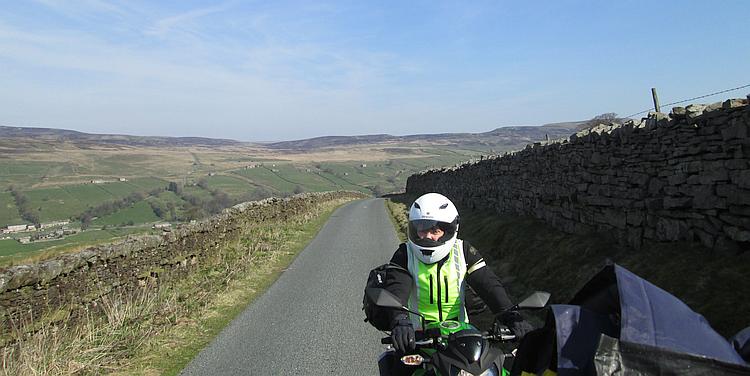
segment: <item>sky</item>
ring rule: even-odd
[[[70,129],[84,132],[158,136],[194,136],[253,141],[289,140],[332,135],[390,134],[395,135],[455,132],[485,132],[499,127],[583,120],[611,111],[624,117],[653,107],[650,88],[655,87],[663,104],[750,84],[750,0],[697,1],[438,1],[285,1],[221,1],[7,0],[0,7],[0,125]],[[700,104],[747,96],[750,87],[694,101]]]

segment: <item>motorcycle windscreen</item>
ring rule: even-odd
[[[705,357],[679,352],[675,352],[661,348],[622,341],[602,334],[594,358],[594,364],[598,375],[682,375],[689,376],[708,375],[731,376],[750,375],[750,367],[725,362]]]

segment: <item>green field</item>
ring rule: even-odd
[[[30,207],[39,214],[40,221],[43,222],[72,218],[80,214],[88,208],[116,198],[99,184],[85,184],[83,185],[73,185],[54,188],[35,189],[23,192],[29,200]]]
[[[262,166],[257,168],[236,170],[232,172],[245,177],[263,186],[273,187],[276,192],[289,193],[293,192],[298,183],[288,180],[271,170],[278,169],[278,167],[268,166]]]
[[[167,186],[163,181],[156,187],[148,180],[141,185],[136,181],[114,182],[96,185],[108,193],[114,198],[124,198],[134,192],[142,192],[149,191],[155,188],[161,188]]]
[[[287,194],[293,192],[296,187],[301,187],[304,191],[355,190],[371,193],[373,187],[379,186],[387,191],[402,191],[408,176],[424,169],[450,166],[468,159],[467,156],[455,152],[447,153],[439,156],[427,156],[423,158],[405,158],[374,162],[366,161],[326,162],[320,163],[300,164],[282,163],[266,164],[253,169],[238,169],[230,172],[244,177],[258,184],[273,187],[276,191]]]
[[[2,159],[2,163],[0,163],[0,181],[6,182],[9,185],[13,184],[21,186],[28,185],[39,182],[46,178],[57,176],[71,176],[77,174],[76,167],[72,163],[60,162],[17,161],[6,159]],[[0,188],[5,189],[7,185]]]
[[[170,205],[174,208],[174,214],[177,218],[182,217],[184,212],[183,206],[187,203],[183,200],[173,192],[169,191],[164,191],[158,195],[147,198],[147,200],[150,204],[152,202],[159,206],[164,212],[165,220],[173,220],[171,217],[172,214],[169,209]]]
[[[186,186],[184,187],[183,188],[183,192],[187,195],[195,196],[200,198],[203,199],[210,199],[212,194],[208,191],[200,187],[196,186]]]
[[[148,191],[161,188],[165,188],[168,184],[167,180],[155,177],[141,177],[139,178],[134,178],[129,180],[128,183],[135,186],[139,188],[140,191]]]
[[[0,192],[0,227],[4,227],[8,225],[12,225],[28,223],[22,219],[19,214],[17,206],[15,204],[15,200],[10,192]]]
[[[210,189],[217,189],[235,197],[245,195],[256,188],[247,181],[235,177],[223,175],[214,175],[206,178]]]
[[[298,186],[309,192],[339,190],[342,186],[317,174],[317,169],[312,166],[306,165],[276,164],[276,167],[270,167],[270,172],[274,174],[284,181],[294,185],[292,188]]]
[[[82,190],[71,187],[71,189],[57,188],[49,188],[29,190],[24,192],[29,201],[31,209],[39,214],[40,221],[45,222],[73,217],[81,213],[89,207],[101,202],[110,196],[106,192],[92,185],[88,189]],[[91,196],[86,197],[86,193],[91,193]]]
[[[173,192],[169,191],[164,191],[155,196],[150,197],[149,200],[155,200],[163,204],[171,203],[177,206],[185,203],[185,201],[183,200]]]
[[[25,175],[38,175],[40,176],[45,174],[50,170],[61,165],[66,165],[63,163],[39,162],[31,161],[23,161],[3,160],[3,162],[0,166],[0,176],[7,177]]]
[[[91,222],[92,226],[101,226],[106,225],[110,226],[140,224],[161,221],[161,218],[155,215],[150,205],[145,201],[140,201],[130,207],[121,209],[109,215],[97,219]]]
[[[351,161],[353,162],[319,163],[306,165],[296,165],[280,163],[273,165],[265,165],[257,168],[234,170],[233,173],[247,178],[256,183],[266,186],[270,186],[283,193],[293,193],[297,187],[307,192],[338,190],[356,190],[371,193],[371,187],[378,185],[383,185],[393,190],[400,190],[405,182],[405,174],[403,178],[395,177],[393,183],[388,182],[388,178],[397,174],[398,167],[404,168],[406,167],[397,165],[386,167],[382,164],[368,164],[364,162]],[[412,171],[418,169],[411,166]],[[368,167],[360,167],[364,164]]]
[[[72,218],[82,213],[90,207],[94,207],[105,202],[124,198],[134,192],[146,192],[160,188],[165,188],[167,183],[161,179],[150,177],[143,177],[124,182],[110,182],[102,184],[85,184],[65,185],[57,187],[33,189],[22,191],[29,201],[29,206],[38,213],[41,222],[46,222]],[[0,207],[7,208],[14,202],[9,193],[0,195]],[[4,215],[0,219],[0,223],[7,219]]]
[[[323,178],[329,181],[342,189],[347,190],[361,191],[366,193],[370,193],[370,190],[363,186],[354,184],[334,174],[328,172],[322,171],[318,171],[317,174]]]
[[[148,155],[138,154],[123,154],[118,155],[108,155],[97,159],[96,163],[88,173],[92,173],[104,175],[118,176],[127,171],[138,170],[142,171],[142,174],[156,174],[162,177],[165,172],[157,164],[149,163],[153,157]],[[144,169],[145,166],[149,169]]]
[[[232,202],[263,199],[272,196],[286,196],[294,193],[339,190],[357,190],[368,194],[398,192],[403,191],[408,176],[424,169],[450,166],[469,159],[481,151],[446,147],[430,147],[414,148],[408,145],[396,145],[371,151],[393,156],[389,159],[377,160],[322,161],[308,160],[296,162],[253,155],[201,150],[166,151],[164,155],[152,151],[120,153],[112,150],[79,152],[80,159],[61,156],[60,161],[4,161],[0,167],[0,180],[16,186],[28,198],[28,207],[37,214],[42,223],[75,218],[91,208],[95,208],[105,203],[123,199],[136,192],[144,194],[155,192],[143,201],[93,220],[90,224],[93,228],[145,224],[162,220],[173,222],[202,215],[215,209],[206,209],[222,197],[211,194],[218,191],[227,194]],[[28,251],[50,246],[77,242],[81,239],[105,240],[110,232],[87,232],[64,240],[21,245],[16,240],[4,241],[0,247],[0,254]],[[0,226],[23,223],[10,191],[3,191],[0,195]],[[183,191],[180,195],[165,190],[170,181],[177,182]],[[184,199],[195,197],[202,201],[192,204]],[[105,180],[103,184],[92,184],[90,180]],[[244,168],[250,164],[261,164],[255,168]],[[119,177],[126,177],[127,181],[119,181]]]
[[[422,158],[418,159],[406,159],[406,161],[399,159],[392,160],[388,162],[369,163],[365,162],[347,163],[321,163],[320,167],[325,175],[344,181],[351,187],[359,187],[358,189],[380,186],[387,191],[399,191],[403,190],[408,176],[436,163],[435,159],[431,158]]]
[[[136,228],[125,228],[121,229],[93,230],[86,231],[75,235],[69,236],[64,239],[32,243],[28,244],[22,244],[15,240],[10,239],[0,240],[0,265],[7,265],[17,260],[22,260],[36,256],[44,252],[52,251],[56,249],[68,249],[93,245],[102,243],[130,234],[141,233],[150,231],[150,229]]]

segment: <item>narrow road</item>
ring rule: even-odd
[[[260,297],[240,315],[182,371],[184,375],[378,375],[376,359],[383,349],[379,340],[383,334],[363,321],[361,307],[363,290],[369,270],[378,265],[387,262],[399,243],[382,199],[369,199],[351,203],[337,210],[317,236],[302,252],[279,279]]]

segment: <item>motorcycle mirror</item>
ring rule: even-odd
[[[384,289],[378,288],[367,288],[365,292],[370,299],[378,306],[398,309],[405,310],[405,307],[399,302],[398,298],[388,291]]]
[[[517,305],[518,309],[539,309],[544,308],[547,304],[551,295],[550,293],[542,291],[536,291],[519,303]]]
[[[424,315],[418,312],[413,311],[402,305],[396,296],[384,289],[378,288],[366,288],[365,291],[366,295],[373,301],[375,305],[383,307],[394,308],[403,311],[411,313],[419,316],[422,322],[422,327],[424,328],[426,319]]]

